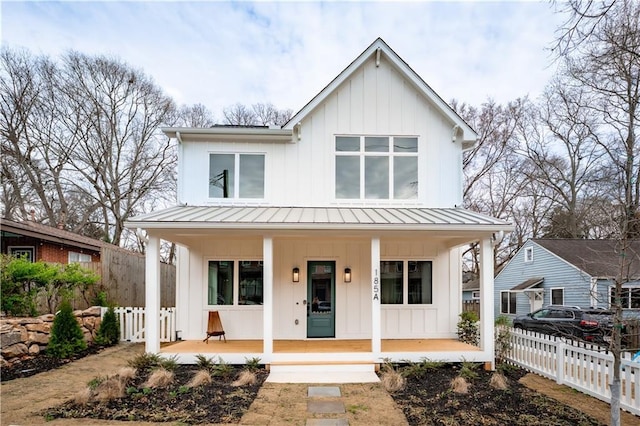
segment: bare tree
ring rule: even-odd
[[[512,207],[518,199],[525,184],[524,177],[519,171],[522,167],[522,159],[516,152],[518,142],[515,133],[523,108],[527,103],[527,99],[519,99],[504,106],[489,100],[477,108],[452,101],[453,108],[478,132],[478,140],[474,147],[464,154],[463,167],[465,178],[463,193],[466,207],[472,210],[507,219],[514,219]],[[519,248],[511,245],[513,240],[507,238],[495,248],[494,264],[497,269]],[[470,267],[471,271],[476,272],[478,267],[477,261],[478,256],[477,247],[473,244],[467,253],[472,259]]]
[[[270,103],[257,103],[249,107],[239,103],[234,104],[234,105],[224,108],[223,113],[225,120],[224,124],[242,126],[259,126],[282,125],[288,121],[294,113],[289,109],[283,110],[279,110]]]
[[[560,30],[558,41],[558,54],[565,61],[568,75],[579,85],[587,89],[590,95],[589,102],[584,105],[600,118],[603,129],[599,141],[610,160],[615,172],[620,210],[618,249],[620,256],[619,273],[615,281],[614,293],[611,305],[616,314],[611,347],[614,358],[614,374],[611,385],[611,424],[620,425],[620,405],[621,383],[620,379],[621,351],[622,292],[624,283],[629,279],[628,273],[632,256],[628,256],[632,240],[640,239],[640,150],[637,138],[640,114],[640,3],[632,0],[604,1],[600,2],[571,0],[568,5],[568,24]]]
[[[215,123],[213,115],[204,105],[200,104],[190,105],[184,105],[180,108],[176,122],[176,124],[188,127],[202,127],[200,128],[212,127]]]
[[[2,169],[3,185],[2,201],[6,215],[27,218],[31,209],[36,210],[39,221],[71,228],[75,231],[118,244],[127,218],[143,211],[145,200],[164,198],[174,186],[175,153],[169,139],[160,133],[158,127],[176,120],[175,105],[147,76],[116,59],[100,56],[89,56],[75,52],[66,53],[58,64],[45,57],[33,56],[28,51],[17,51],[6,48],[1,51],[2,70],[0,76],[0,131],[3,159]]]
[[[547,236],[570,238],[586,237],[589,233],[588,212],[592,209],[591,200],[596,202],[605,192],[601,184],[603,171],[607,170],[603,165],[604,151],[598,141],[598,127],[595,119],[590,111],[582,107],[588,97],[584,89],[572,87],[560,78],[556,78],[549,86],[537,104],[531,104],[526,115],[527,119],[522,121],[518,133],[523,143],[524,154],[534,167],[529,177],[548,187],[550,200],[553,205],[553,213],[549,218],[550,222],[545,225]]]

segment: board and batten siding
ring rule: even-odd
[[[307,261],[331,260],[336,262],[335,305],[336,321],[335,338],[340,339],[371,339],[372,292],[370,239],[360,237],[323,238],[295,237],[275,237],[274,241],[273,290],[273,338],[278,339],[306,339]],[[263,331],[263,306],[207,306],[207,265],[209,260],[245,260],[262,259],[262,238],[238,237],[224,239],[193,239],[187,249],[184,245],[179,248],[178,273],[183,284],[178,289],[177,327],[184,340],[204,339],[208,309],[219,310],[227,338],[261,340]],[[457,318],[449,314],[458,310],[461,303],[460,287],[452,285],[460,275],[455,261],[460,255],[458,249],[451,250],[439,242],[420,239],[399,239],[388,238],[381,241],[381,260],[433,260],[433,303],[429,305],[381,305],[382,338],[455,338]],[[348,266],[352,271],[352,283],[344,283],[342,271]],[[291,277],[292,267],[300,267],[300,282],[293,283]]]
[[[178,201],[192,205],[207,205],[221,202],[208,198],[208,176],[209,154],[217,152],[265,153],[265,200],[224,200],[236,204],[257,204],[296,206],[333,206],[343,204],[335,198],[335,135],[418,136],[419,192],[417,200],[369,200],[355,203],[368,206],[381,205],[407,205],[429,207],[452,207],[462,203],[461,146],[452,142],[453,123],[433,106],[411,82],[400,74],[384,56],[377,68],[374,57],[368,60],[300,122],[300,139],[292,143],[222,142],[185,142],[180,145],[180,181]]]
[[[501,291],[508,290],[530,278],[539,277],[544,277],[544,281],[541,287],[544,289],[543,307],[551,304],[551,288],[564,288],[564,304],[586,308],[591,306],[590,291],[590,276],[584,273],[529,239],[496,277],[494,281],[495,297],[495,316],[501,315]],[[529,299],[525,293],[517,293],[516,315],[525,314],[531,312],[531,307]],[[533,247],[533,262],[524,262],[525,251],[528,247]]]

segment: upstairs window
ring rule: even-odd
[[[360,136],[336,136],[335,199],[417,199],[418,191],[418,137]]]
[[[524,262],[527,263],[533,262],[533,247],[527,247],[524,252]]]
[[[210,154],[209,169],[209,198],[229,198],[260,199],[264,198],[265,155],[261,154]]]

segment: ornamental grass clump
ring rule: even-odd
[[[143,386],[145,388],[163,388],[167,387],[173,383],[174,379],[174,373],[165,369],[161,367],[152,372]]]
[[[232,382],[232,386],[237,387],[256,384],[257,380],[256,374],[252,371],[246,370],[242,370],[239,374],[236,380]]]
[[[212,379],[210,371],[207,369],[200,369],[195,373],[193,377],[187,385],[188,387],[193,388],[200,387],[212,383]]]
[[[498,372],[494,372],[491,377],[489,384],[492,388],[502,390],[506,390],[508,387],[507,379],[506,378],[502,373]]]
[[[461,394],[467,394],[469,390],[469,384],[464,377],[458,376],[452,380],[451,383],[451,388],[454,393]]]
[[[73,313],[72,307],[68,301],[64,301],[54,319],[49,342],[46,350],[47,354],[56,358],[64,359],[69,358],[87,348],[87,346],[80,326]]]
[[[396,370],[392,363],[387,360],[386,359],[382,366],[381,378],[381,382],[383,386],[389,393],[393,393],[398,391],[404,388],[406,381],[405,377],[400,373]]]

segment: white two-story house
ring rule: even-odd
[[[493,243],[495,235],[512,229],[507,222],[462,209],[462,153],[474,145],[477,134],[382,40],[378,38],[285,125],[273,127],[164,128],[164,133],[178,141],[178,206],[130,219],[127,227],[144,229],[147,234],[146,351],[177,356],[183,362],[192,362],[197,354],[215,353],[228,362],[241,363],[254,356],[271,366],[353,363],[372,367],[382,359],[407,360],[479,361],[494,364],[493,303]],[[481,342],[478,348],[457,341],[456,327],[461,309],[461,253],[472,242],[479,242],[481,258],[480,292],[481,308]],[[159,308],[159,240],[177,243],[177,327],[183,341],[160,348],[158,324]],[[213,339],[204,344],[208,311],[219,311],[228,342]]]

